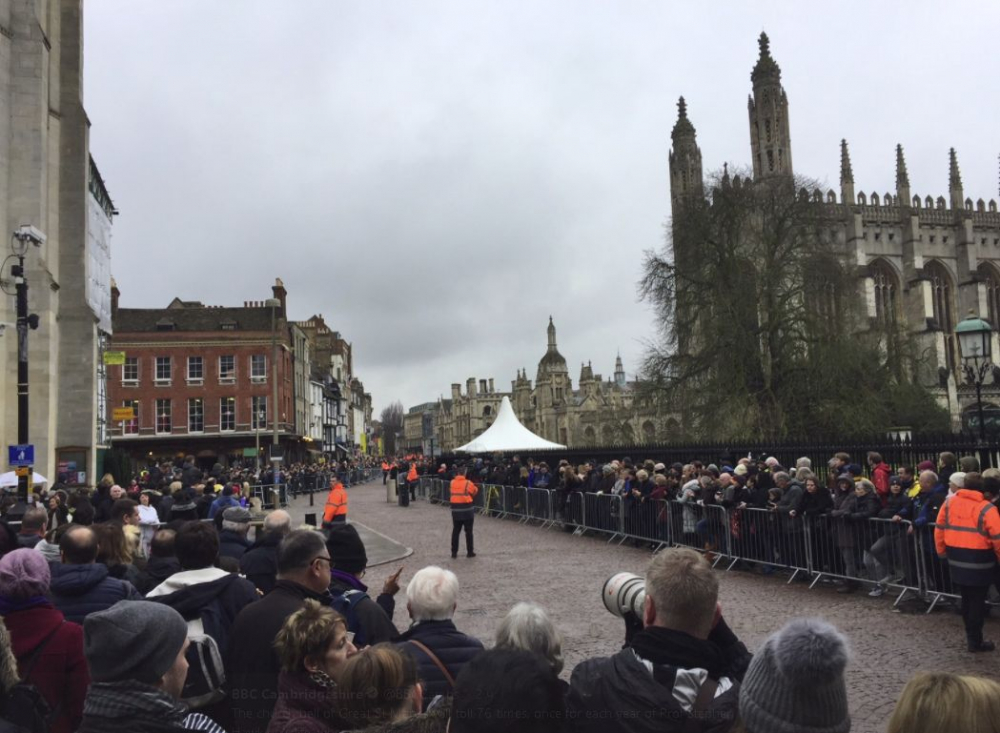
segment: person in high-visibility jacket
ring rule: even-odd
[[[940,558],[947,559],[952,582],[961,592],[961,607],[969,652],[994,651],[995,643],[983,640],[983,630],[989,586],[997,580],[1000,560],[1000,512],[997,507],[985,499],[982,492],[982,477],[977,473],[967,473],[964,478],[964,488],[960,488],[943,505],[938,513],[934,535],[936,549]]]
[[[326,501],[323,519],[324,525],[346,522],[348,511],[348,497],[343,485],[339,479],[335,478],[331,480],[331,488]]]
[[[473,504],[474,498],[479,490],[475,483],[467,478],[467,471],[466,467],[461,467],[450,485],[450,501],[453,524],[451,543],[451,558],[457,558],[459,539],[462,529],[464,528],[466,541],[467,557],[471,558],[475,557],[473,538],[473,524],[475,512]]]
[[[383,485],[386,485],[388,479],[390,467],[388,462],[383,459],[381,466],[383,474]]]
[[[415,499],[415,495],[416,487],[419,482],[419,476],[416,461],[410,463],[406,478],[408,491],[409,491],[411,500]]]

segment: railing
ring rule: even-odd
[[[499,519],[508,518],[545,529],[558,526],[575,535],[595,534],[620,545],[628,541],[656,552],[671,546],[689,547],[706,554],[715,566],[729,571],[738,566],[759,567],[764,574],[787,573],[789,584],[799,579],[811,582],[809,587],[834,581],[851,586],[868,586],[875,595],[895,593],[894,607],[912,593],[928,603],[927,614],[943,599],[959,599],[949,577],[947,562],[938,558],[933,545],[934,525],[914,526],[910,521],[874,518],[856,520],[828,515],[794,517],[771,510],[743,506],[731,509],[718,505],[687,501],[642,499],[602,493],[562,492],[557,490],[482,484],[473,504],[479,514]],[[431,503],[449,507],[449,481],[422,476],[414,495]]]

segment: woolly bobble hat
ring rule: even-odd
[[[767,639],[761,649],[754,655],[743,682],[739,697],[739,711],[747,729],[756,733],[798,733],[803,730],[812,733],[847,733],[851,726],[844,673],[849,657],[848,641],[835,627],[820,619],[795,619]]]
[[[920,471],[929,470],[933,471],[936,470],[936,464],[932,461],[928,460],[922,462],[917,465],[917,470]]]
[[[331,557],[333,567],[348,573],[358,573],[365,569],[368,561],[364,544],[359,535],[356,528],[351,524],[335,524],[330,528],[326,544]]]
[[[48,563],[43,555],[35,549],[21,548],[4,555],[0,561],[0,596],[12,599],[22,599],[45,595],[49,592],[51,576]]]
[[[180,613],[171,607],[158,602],[122,600],[104,611],[90,613],[84,620],[84,652],[93,682],[110,682],[133,680],[154,686],[173,665],[187,637],[187,625]]]
[[[745,476],[747,473],[747,468],[745,464],[738,464],[734,470],[734,474],[738,476]]]
[[[958,488],[964,488],[965,484],[966,472],[955,472],[950,475],[949,482]]]

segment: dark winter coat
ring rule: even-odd
[[[138,591],[144,595],[160,584],[173,574],[181,571],[181,566],[176,557],[151,557],[147,562],[145,568],[140,574],[136,586]]]
[[[881,503],[875,492],[871,491],[860,497],[853,492],[843,500],[839,507],[830,513],[835,522],[837,546],[843,549],[847,549],[862,546],[866,549],[872,544],[873,529],[867,519],[876,516],[881,508]]]
[[[48,603],[21,610],[9,612],[2,619],[10,634],[12,650],[18,662],[19,674],[23,675],[26,663],[31,655],[46,638],[51,638],[36,659],[26,682],[34,685],[46,700],[53,711],[59,705],[59,713],[52,726],[52,733],[72,733],[80,725],[87,688],[90,682],[89,672],[83,652],[83,631],[80,625],[64,621],[64,615]]]
[[[306,673],[296,673],[282,672],[279,678],[277,690],[277,700],[273,715],[266,729],[267,733],[338,733],[345,730],[350,730],[351,726],[338,716],[335,709],[335,688],[323,688],[312,681]]]
[[[17,537],[19,546],[23,548],[33,548],[41,541],[42,536],[36,533],[27,534],[25,533],[19,533]]]
[[[775,509],[781,520],[781,526],[784,531],[796,533],[802,532],[804,526],[800,516],[790,517],[789,513],[794,510],[798,516],[800,504],[805,493],[804,487],[798,481],[793,479],[788,483],[783,491],[781,499],[777,503]]]
[[[886,503],[880,511],[877,516],[882,519],[891,519],[896,516],[900,516],[903,519],[910,519],[912,511],[912,501],[906,494],[904,490],[897,494],[889,493],[886,499]],[[879,523],[889,537],[898,537],[903,533],[905,525],[901,523]]]
[[[121,600],[141,600],[142,596],[134,586],[126,580],[111,577],[106,565],[95,563],[80,565],[54,563],[50,565],[51,571],[50,596],[54,604],[65,616],[68,621],[82,624],[85,617],[91,613],[105,610]]]
[[[700,640],[684,633],[657,627],[649,627],[637,633],[629,646],[610,657],[590,659],[578,664],[572,673],[567,703],[572,732],[577,733],[670,733],[682,731],[691,711],[677,700],[682,688],[699,687],[708,676],[720,682],[704,725],[697,730],[711,733],[729,731],[738,713],[739,684],[750,661],[750,655],[724,622],[720,622],[708,640]],[[619,715],[623,711],[640,711],[635,717]],[[654,665],[655,674],[650,672],[644,661]]]
[[[201,619],[205,633],[215,640],[220,650],[226,650],[228,643],[230,630],[237,615],[243,608],[257,599],[256,590],[250,582],[236,575],[228,574],[215,580],[192,584],[174,592],[156,596],[147,599],[167,605],[178,611],[186,621]]]
[[[240,559],[240,570],[261,592],[268,594],[274,587],[276,582],[278,546],[283,538],[279,532],[269,532],[257,541]]]
[[[392,622],[396,600],[389,594],[380,594],[374,602],[370,596],[359,601],[355,607],[355,612],[360,626],[364,631],[365,644],[372,645],[382,642],[395,640],[400,634]],[[359,581],[351,584],[333,575],[329,589],[332,596],[338,596],[349,590],[364,590],[367,594],[367,587]]]
[[[209,498],[210,504],[207,518],[214,518],[217,513],[226,511],[224,510],[231,507],[239,506],[239,501],[230,495],[228,496],[224,495],[214,499]]]
[[[429,701],[438,695],[449,695],[453,690],[442,672],[426,653],[409,641],[416,640],[429,648],[451,674],[454,680],[466,663],[484,649],[483,644],[477,639],[458,631],[451,620],[421,622],[414,625],[400,636],[398,640],[399,645],[410,653],[417,661],[423,686],[425,699]]]
[[[251,548],[252,544],[242,535],[233,530],[224,529],[219,532],[219,557],[232,557],[238,561],[242,558],[247,551]]]
[[[275,704],[274,690],[278,687],[280,664],[272,644],[285,621],[290,615],[303,607],[307,599],[318,600],[328,606],[330,599],[328,593],[318,594],[299,584],[285,580],[279,580],[268,594],[258,601],[247,606],[237,615],[230,629],[230,641],[228,650],[224,650],[227,681],[233,715],[233,729],[227,733],[264,733]]]
[[[832,496],[824,486],[818,486],[817,491],[813,493],[805,491],[800,502],[797,510],[797,514],[804,517],[814,517],[825,514],[832,510],[834,505]]]

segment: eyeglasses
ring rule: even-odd
[[[332,558],[329,556],[318,556],[314,558],[311,562],[315,562],[317,560],[321,560],[327,562],[328,564],[332,564]]]

